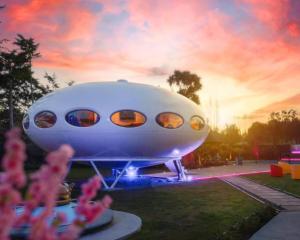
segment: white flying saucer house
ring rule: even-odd
[[[55,150],[62,144],[70,144],[75,150],[73,161],[89,161],[97,173],[102,177],[97,167],[95,162],[105,163],[113,168],[124,165],[119,175],[110,187],[114,187],[126,169],[134,167],[142,167],[165,163],[174,163],[178,172],[184,175],[180,162],[181,158],[195,149],[203,143],[209,132],[209,128],[205,123],[200,107],[185,97],[158,87],[135,83],[130,83],[125,80],[120,80],[116,82],[101,82],[82,84],[65,88],[46,95],[34,103],[29,109],[23,120],[23,126],[26,133],[38,146],[47,151]],[[103,178],[104,187],[110,188]]]

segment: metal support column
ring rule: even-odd
[[[132,162],[133,161],[129,161],[125,166],[119,175],[118,175],[113,183],[110,187],[111,189],[115,187],[115,186],[118,182],[119,180],[122,176],[126,170]]]
[[[132,162],[132,161],[127,162],[125,166],[122,170],[120,174],[119,174],[111,185],[111,186],[108,185],[103,176],[93,161],[90,161],[91,164],[98,176],[100,177],[101,181],[106,189],[113,189],[115,187],[119,180],[124,174],[126,170]]]
[[[178,176],[178,180],[185,181],[187,178],[183,167],[180,159],[175,160],[173,161],[174,163],[175,168],[176,168]]]
[[[98,176],[100,177],[101,181],[105,187],[105,188],[109,189],[110,188],[104,179],[102,174],[100,172],[97,167],[93,161],[90,161],[91,164]]]

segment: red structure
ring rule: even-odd
[[[279,166],[275,164],[271,164],[270,167],[270,172],[271,176],[276,177],[282,177],[283,175],[283,171],[282,167]]]

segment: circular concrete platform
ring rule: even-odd
[[[49,222],[52,222],[55,217],[56,217],[58,213],[64,213],[66,217],[66,222],[62,224],[58,227],[58,232],[64,232],[67,227],[72,223],[76,216],[75,209],[77,205],[74,201],[70,203],[65,205],[60,206],[56,206],[53,211],[52,217],[49,220]],[[109,209],[107,209],[96,221],[91,224],[86,225],[86,230],[89,231],[95,229],[99,229],[109,224],[113,221],[113,210]],[[26,238],[28,236],[31,226],[26,224],[18,227],[13,228],[11,232],[11,236],[22,238]],[[38,207],[33,213],[34,216],[37,216],[42,213],[42,212],[44,208],[42,207]],[[24,207],[21,206],[16,208],[16,214],[19,215],[24,211]]]
[[[84,236],[81,237],[80,240],[118,240],[125,239],[137,232],[141,229],[142,224],[142,220],[137,216],[126,212],[116,211],[113,210],[113,219],[111,223],[105,227],[102,228],[101,231],[94,233],[88,234]]]
[[[86,226],[80,239],[91,240],[91,239],[112,240],[124,239],[128,237],[139,230],[141,229],[142,223],[141,219],[137,216],[129,213],[111,210],[112,209],[107,209],[97,220],[90,224]],[[75,218],[75,211],[76,203],[72,202],[70,204],[55,207],[53,214],[49,222],[53,221],[58,212],[62,212],[66,215],[67,221],[63,224],[58,227],[58,232],[64,232]],[[16,237],[22,239],[26,239],[29,233],[30,229],[30,225],[22,225],[22,226],[14,228],[11,233],[11,237]],[[33,215],[39,215],[43,211],[43,207],[39,207],[34,211]],[[19,207],[15,210],[18,215],[24,211],[24,207]]]

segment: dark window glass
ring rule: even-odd
[[[65,118],[68,123],[74,126],[83,127],[87,127],[91,126],[95,124],[100,120],[100,116],[95,112],[90,110],[74,110],[76,111],[69,112],[66,116]]]
[[[192,129],[197,130],[198,130],[198,131],[203,129],[205,125],[205,122],[202,117],[198,116],[194,116],[192,117],[191,117],[190,121],[190,125]]]
[[[56,122],[56,115],[53,113],[49,111],[44,111],[39,113],[35,116],[35,117],[34,121],[36,125],[37,126],[41,128],[49,128],[53,126]]]
[[[156,118],[157,123],[161,126],[165,128],[173,129],[178,128],[182,125],[184,121],[182,117],[179,115],[175,113],[167,112],[163,113],[160,113]]]
[[[116,112],[111,115],[111,121],[115,124],[119,126],[126,127],[137,127],[143,125],[146,121],[146,117],[141,113],[136,111],[130,110],[123,110]]]
[[[29,127],[29,116],[26,114],[23,119],[22,122],[23,127],[24,129],[28,129]]]

